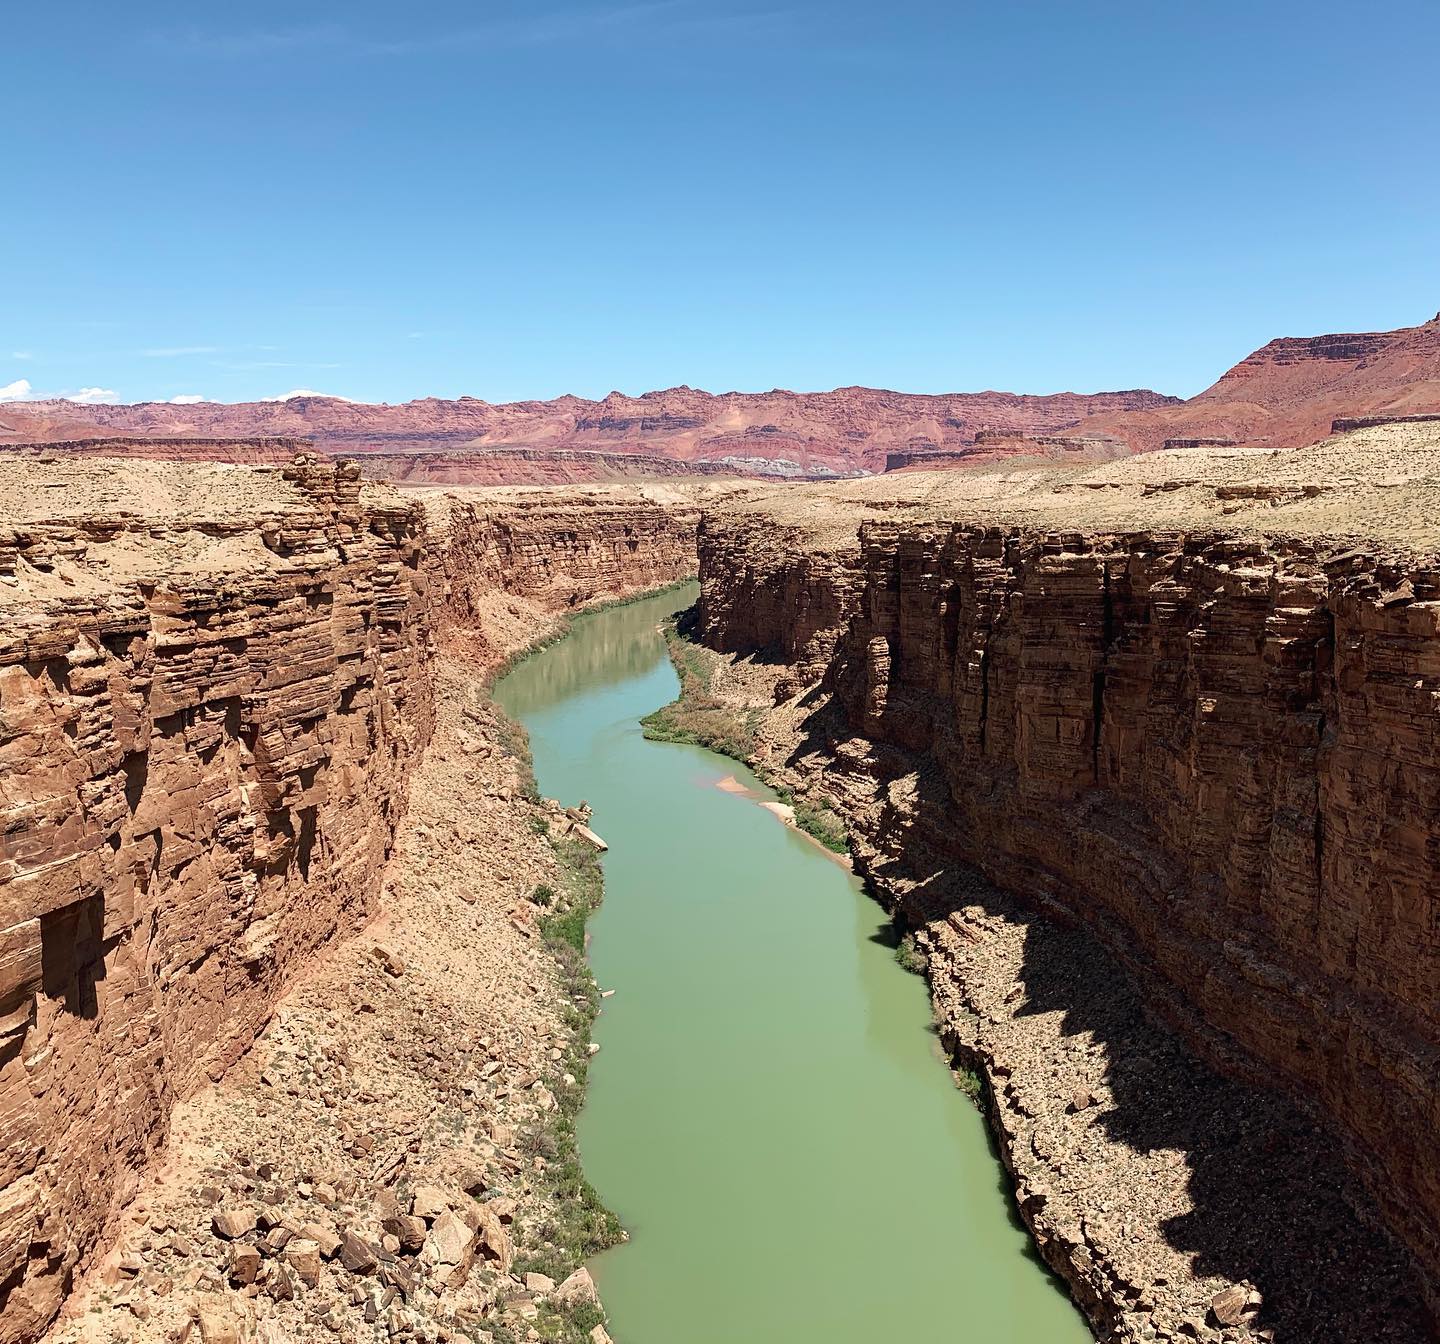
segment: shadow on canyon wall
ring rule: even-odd
[[[1020,929],[1024,942],[1019,1016],[1060,1012],[1064,1036],[1085,1034],[1102,1048],[1112,1104],[1093,1119],[1112,1140],[1140,1152],[1178,1150],[1192,1211],[1160,1225],[1168,1245],[1191,1258],[1196,1274],[1257,1285],[1265,1302],[1251,1329],[1272,1331],[1278,1344],[1373,1344],[1377,1341],[1430,1342],[1440,1337],[1423,1304],[1420,1279],[1411,1259],[1381,1226],[1356,1178],[1345,1168],[1337,1138],[1277,1093],[1226,1079],[1192,1053],[1176,1034],[1149,1016],[1134,980],[1087,930],[1057,921],[994,887],[972,866],[938,853],[922,838],[907,836],[903,848],[892,846],[886,859],[919,889],[905,900],[908,922],[942,918],[964,906],[976,906]],[[833,706],[818,694],[793,764],[813,752],[828,760],[837,734],[848,736]],[[898,757],[910,768],[920,765],[917,816],[942,819],[951,809],[948,782],[928,758]]]

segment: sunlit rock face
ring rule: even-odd
[[[355,466],[305,456],[273,469],[108,460],[0,463],[0,495],[10,502],[0,534],[0,816],[0,1341],[32,1340],[52,1317],[166,1136],[173,1103],[207,1079],[219,1079],[262,1030],[278,997],[323,950],[373,916],[412,770],[430,735],[435,702],[430,670],[437,639],[460,637],[496,604],[525,603],[513,637],[533,639],[541,615],[693,573],[696,511],[676,501],[672,512],[638,496],[585,506],[533,496],[503,506],[457,505],[454,520],[389,488],[365,485]]]

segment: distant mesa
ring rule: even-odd
[[[1294,447],[1316,442],[1358,419],[1390,421],[1398,417],[1440,414],[1440,319],[1439,315],[1423,325],[1386,332],[1332,334],[1302,338],[1285,337],[1270,342],[1229,369],[1213,386],[1186,402],[1171,406],[1093,415],[1078,422],[1077,433],[1114,433],[1134,452],[1189,444]]]

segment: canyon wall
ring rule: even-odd
[[[699,506],[687,496],[668,493],[657,499],[637,486],[611,490],[551,492],[506,492],[466,491],[426,498],[432,544],[430,561],[437,583],[436,623],[450,640],[465,644],[482,662],[494,665],[536,637],[558,614],[573,611],[598,598],[614,599],[667,585],[695,574]]]
[[[1142,986],[1147,1002],[1214,1064],[1294,1096],[1332,1125],[1396,1230],[1432,1275],[1440,1274],[1440,1166],[1433,1140],[1440,1123],[1440,766],[1440,570],[1322,541],[1237,536],[1217,529],[1095,532],[947,521],[873,520],[829,537],[756,511],[717,511],[702,523],[700,635],[711,646],[789,665],[776,698],[809,688],[808,748],[826,760],[821,783],[852,824],[864,864],[907,866],[919,892],[936,861],[971,866],[1030,905],[1089,929]]]
[[[73,1271],[164,1134],[174,1100],[245,1051],[296,966],[363,921],[375,897],[409,769],[428,732],[427,629],[417,510],[398,501],[362,505],[357,470],[300,465],[272,481],[258,512],[158,523],[117,509],[7,526],[0,540],[0,599],[7,611],[0,656],[0,776],[4,813],[0,900],[0,1292],[4,1340],[28,1339],[56,1310]]]
[[[363,486],[356,466],[303,458],[290,467],[264,471],[154,463],[0,464],[0,493],[12,502],[0,538],[0,601],[7,628],[0,650],[0,1172],[0,1342],[32,1341],[55,1312],[166,1137],[172,1106],[206,1079],[217,1079],[251,1045],[281,993],[318,956],[373,915],[411,772],[431,732],[434,691],[430,670],[437,642],[517,601],[528,605],[479,646],[505,652],[582,602],[673,580],[693,572],[695,510],[668,511],[637,496],[575,508],[536,493],[507,507],[456,503],[453,525],[437,496],[420,505],[385,487]]]

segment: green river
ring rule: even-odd
[[[679,693],[657,624],[696,597],[692,587],[579,617],[567,638],[522,662],[497,685],[497,700],[529,730],[539,785],[547,795],[594,806],[594,827],[607,842],[604,905],[591,924],[590,962],[601,987],[617,991],[604,1001],[580,1138],[586,1172],[631,1238],[591,1264],[619,1344],[879,1344],[883,1341],[973,1341],[978,1344],[1079,1344],[1092,1338],[1080,1317],[1037,1260],[1009,1207],[1004,1178],[980,1115],[952,1083],[932,1031],[924,983],[895,964],[884,913],[845,870],[749,797],[716,786],[731,777],[759,797],[772,796],[742,766],[701,749],[645,741],[637,720]]]

